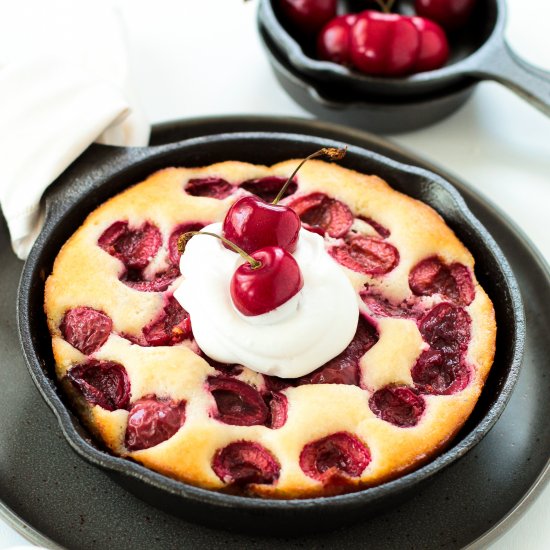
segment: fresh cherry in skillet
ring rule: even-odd
[[[438,23],[445,28],[449,30],[454,30],[464,25],[468,20],[476,3],[476,0],[415,0],[415,10],[418,15],[432,20]]]
[[[442,28],[437,24],[430,20],[423,17],[412,17],[411,20],[419,32],[420,41],[420,45],[416,61],[414,67],[414,72],[420,72],[434,70],[440,68],[447,62],[449,55],[449,47],[446,35]]]
[[[333,148],[323,148],[304,159],[298,166],[287,180],[271,204],[258,197],[250,196],[244,197],[233,204],[224,219],[222,233],[225,238],[235,244],[249,254],[261,248],[272,246],[280,247],[291,253],[296,249],[301,222],[297,213],[290,207],[278,204],[283,197],[289,185],[293,183],[295,174],[306,161],[317,156],[326,156],[332,160],[340,159],[345,154],[345,150]],[[230,247],[228,243],[224,243],[226,247]]]
[[[336,0],[279,0],[279,5],[286,19],[298,30],[308,34],[314,34],[326,23],[336,15]]]
[[[355,14],[347,14],[335,18],[325,25],[319,33],[317,40],[317,54],[320,59],[330,61],[344,65],[351,65],[350,51],[351,29],[357,18]]]
[[[382,13],[367,10],[357,15],[357,19],[352,27],[350,45],[350,57],[353,64],[358,70],[367,74],[378,76],[400,76],[408,74],[414,71],[420,48],[420,36],[418,30],[410,18],[398,14]]]
[[[380,6],[384,9],[384,13],[367,10],[357,14],[349,14],[335,18],[325,25],[320,32],[317,39],[317,54],[320,59],[327,60],[353,67],[363,73],[375,76],[404,76],[408,74],[436,69],[444,65],[448,58],[449,48],[445,32],[437,23],[422,17],[410,17],[388,12],[392,5],[379,1]]]

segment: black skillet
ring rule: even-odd
[[[139,149],[112,148],[95,145],[64,174],[64,182],[73,180],[73,185],[50,188],[46,202],[46,222],[24,267],[19,287],[18,318],[21,344],[32,377],[42,395],[57,417],[63,433],[74,450],[93,465],[103,469],[125,488],[152,504],[172,513],[210,526],[275,534],[289,534],[331,528],[374,514],[403,500],[443,469],[461,457],[485,436],[503,411],[519,373],[524,343],[524,314],[517,283],[498,245],[468,209],[457,191],[439,176],[420,168],[405,165],[355,146],[350,146],[342,165],[367,173],[375,173],[390,181],[394,187],[433,206],[443,216],[476,258],[476,275],[494,301],[499,329],[495,363],[475,410],[449,449],[424,467],[394,481],[360,492],[335,497],[292,501],[278,501],[234,496],[196,488],[155,473],[133,462],[110,455],[93,442],[69,409],[55,382],[50,340],[42,308],[45,279],[61,246],[82,222],[88,213],[111,196],[160,168],[173,165],[198,166],[231,159],[270,164],[287,158],[304,156],[322,146],[343,144],[309,136],[271,132],[247,132],[213,135],[192,139],[173,144]]]
[[[396,134],[415,130],[435,123],[450,115],[464,105],[475,91],[475,87],[469,84],[454,87],[442,94],[431,94],[409,98],[393,98],[382,100],[371,100],[364,94],[351,91],[343,92],[337,85],[324,83],[313,83],[309,77],[298,73],[283,57],[265,31],[259,21],[259,33],[270,64],[277,81],[294,101],[321,120],[334,122],[375,132]]]
[[[383,78],[364,75],[337,64],[316,59],[310,43],[288,29],[277,9],[277,0],[261,0],[258,16],[269,37],[283,53],[290,66],[319,83],[337,85],[342,92],[351,91],[360,92],[373,99],[393,97],[410,98],[427,94],[444,93],[459,86],[472,85],[481,80],[494,80],[508,87],[544,113],[550,116],[550,74],[527,63],[511,50],[504,37],[506,14],[505,0],[479,0],[467,26],[449,37],[451,53],[448,63],[440,69],[416,74],[401,78]],[[412,0],[401,0],[396,5],[399,11],[409,14],[413,13]],[[354,12],[360,10],[355,3]],[[367,8],[366,4],[362,2],[362,9]]]

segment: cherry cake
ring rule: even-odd
[[[193,339],[193,320],[172,295],[182,279],[179,268],[178,236],[224,219],[229,207],[239,199],[253,194],[271,202],[299,161],[290,160],[269,167],[231,161],[200,168],[166,168],[97,207],[62,248],[46,284],[45,309],[52,338],[57,377],[82,421],[112,453],[131,459],[165,475],[202,488],[268,498],[303,498],[337,494],[376,485],[419,467],[446,447],[471,413],[487,377],[494,355],[496,328],[492,302],[476,280],[472,256],[438,214],[428,206],[396,191],[377,176],[364,175],[321,160],[309,161],[294,178],[281,202],[298,213],[303,227],[323,236],[326,250],[341,267],[357,293],[360,314],[355,336],[345,350],[309,374],[291,380],[263,375],[237,364],[222,364],[206,356]]]

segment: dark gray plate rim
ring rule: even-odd
[[[550,270],[545,261],[523,232],[496,207],[483,199],[466,184],[415,154],[372,134],[320,122],[294,118],[280,118],[256,116],[239,115],[227,117],[210,117],[184,120],[157,125],[154,129],[153,138],[158,140],[159,136],[170,137],[171,133],[178,131],[185,133],[185,125],[191,128],[188,138],[217,133],[214,129],[218,123],[238,128],[243,122],[254,125],[263,125],[268,129],[285,124],[287,131],[306,133],[308,129],[318,135],[336,133],[341,136],[345,134],[351,139],[356,138],[364,143],[369,142],[383,149],[385,155],[428,169],[453,182],[458,182],[460,187],[465,188],[470,194],[483,202],[485,207],[510,231],[518,236],[533,261],[550,283]],[[470,544],[467,548],[481,548],[497,538],[519,519],[533,501],[542,491],[550,478],[550,462],[549,460],[534,482],[513,508],[486,532]],[[0,517],[30,542],[52,548],[62,548],[29,525],[0,500]]]

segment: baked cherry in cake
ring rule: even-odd
[[[45,309],[52,338],[56,374],[71,406],[96,438],[113,453],[181,481],[207,489],[268,498],[305,498],[338,494],[376,485],[419,467],[447,446],[474,408],[492,364],[496,330],[492,303],[477,281],[472,256],[438,214],[428,206],[394,190],[381,179],[318,160],[310,160],[295,174],[299,160],[288,160],[270,167],[230,161],[200,168],[169,168],[158,172],[99,206],[61,249],[46,283]],[[261,318],[294,301],[299,305],[309,283],[299,264],[302,231],[314,233],[324,255],[346,279],[356,298],[357,324],[345,347],[307,373],[292,378],[260,373],[241,363],[223,362],[201,349],[197,319],[176,298],[186,275],[178,246],[183,234],[197,232],[216,222],[263,267],[277,266],[265,277],[237,255],[226,283],[228,298],[243,318]],[[335,322],[330,313],[320,317],[320,324],[334,334]],[[276,327],[266,323],[277,351],[285,357],[286,349],[277,349]],[[261,221],[250,230],[246,222],[258,215]],[[219,319],[211,318],[212,329],[218,329]],[[271,212],[283,225],[280,233]]]

